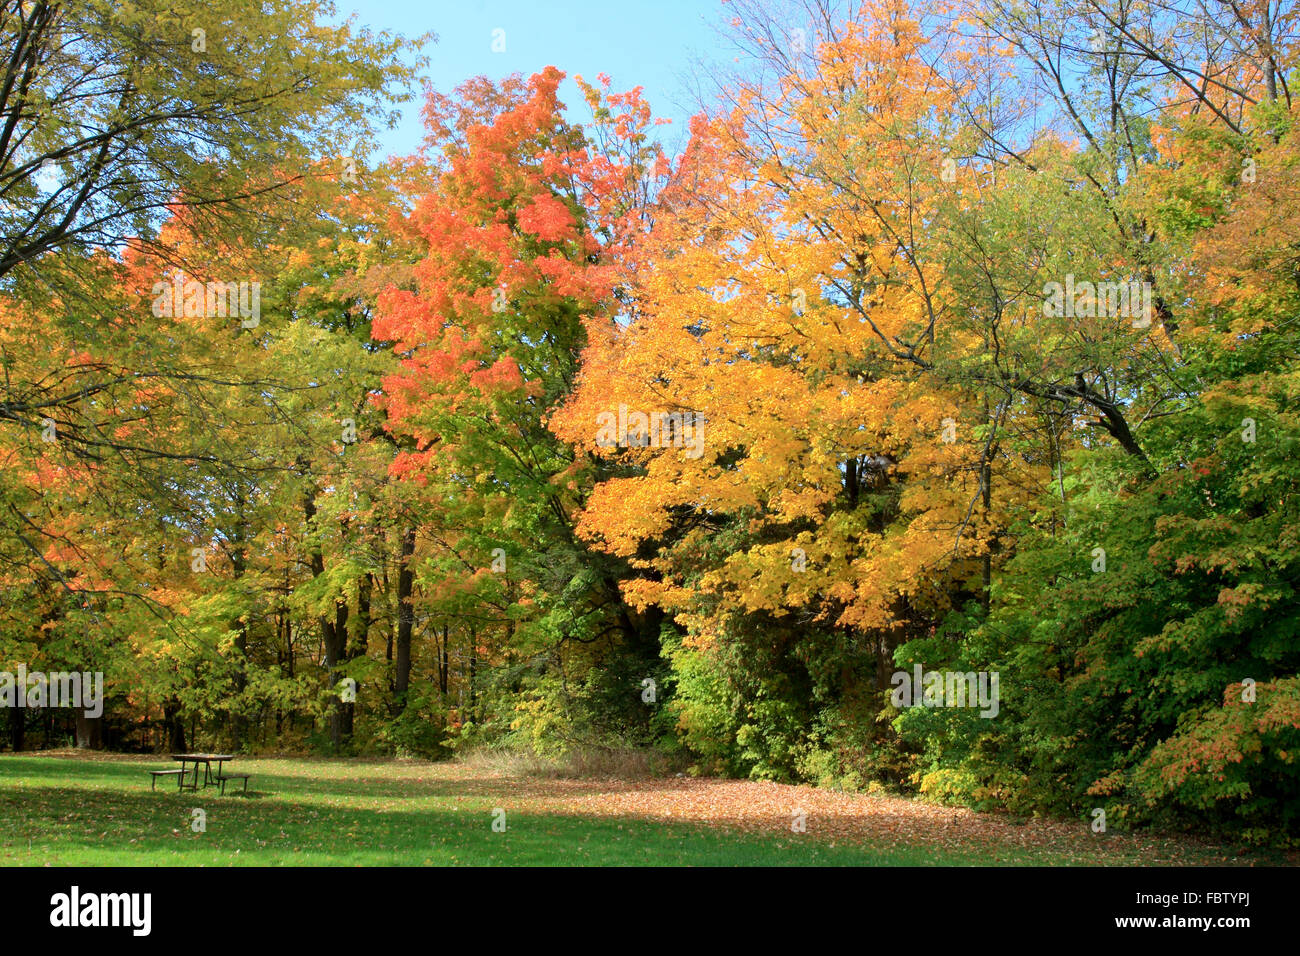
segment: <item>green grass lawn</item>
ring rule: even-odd
[[[238,759],[232,768],[253,773],[249,795],[220,794],[214,789],[177,793],[174,780],[159,779],[157,792],[150,792],[147,769],[167,766],[166,758],[0,755],[0,865],[64,866],[395,865],[987,865],[994,862],[1040,864],[1081,862],[1043,849],[1008,849],[998,857],[983,849],[833,843],[792,833],[752,834],[696,823],[666,823],[618,817],[507,810],[507,832],[492,831],[493,807],[508,807],[524,781],[481,777],[442,765],[351,760]],[[206,832],[192,831],[193,809],[206,811]],[[1121,851],[1105,862],[1142,862]]]

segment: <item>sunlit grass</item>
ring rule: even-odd
[[[689,822],[671,823],[539,809],[534,798],[525,810],[510,809],[522,783],[517,779],[484,777],[469,768],[412,762],[262,759],[238,759],[238,769],[252,774],[249,794],[220,794],[214,789],[177,793],[174,780],[159,780],[157,792],[150,792],[148,769],[166,766],[160,758],[11,755],[0,757],[0,865],[124,865],[128,866],[319,865],[986,865],[990,863],[1064,863],[1047,851],[1009,848],[995,860],[988,853],[928,846],[834,844],[794,833],[753,834]],[[491,829],[496,807],[507,808],[505,833]],[[206,831],[192,829],[196,808],[206,812]]]

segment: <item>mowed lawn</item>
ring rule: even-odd
[[[858,795],[760,782],[688,779],[553,779],[470,764],[399,761],[237,758],[229,769],[252,773],[249,794],[177,793],[174,779],[161,779],[152,793],[147,769],[169,767],[167,758],[64,753],[0,755],[0,866],[461,865],[932,865],[1263,864],[1287,862],[1277,854],[1253,853],[1183,838],[1091,833],[1083,822],[1015,820],[1001,814],[978,814],[896,798]],[[205,833],[191,828],[196,807],[206,813]],[[504,811],[505,832],[491,826],[498,810]],[[791,831],[796,815],[802,816],[807,832]]]

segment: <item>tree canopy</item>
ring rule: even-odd
[[[425,144],[414,156],[378,158],[376,144],[418,76],[426,41],[371,32],[314,0],[190,3],[23,0],[0,15],[0,669],[102,671],[108,698],[102,718],[9,709],[7,746],[74,733],[79,745],[142,749],[196,745],[444,756],[470,747],[643,749],[692,772],[910,791],[975,806],[1225,830],[1262,843],[1300,835],[1300,580],[1297,571],[1300,132],[1292,3],[906,1],[729,2],[735,68],[715,75],[682,149],[669,152],[644,93],[574,76],[582,102],[562,103],[563,67],[424,93]]]

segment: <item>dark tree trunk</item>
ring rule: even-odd
[[[349,659],[364,656],[368,651],[368,635],[372,617],[371,612],[371,602],[375,581],[372,573],[368,573],[360,579],[358,587],[358,625],[356,639],[353,646],[349,651]]]
[[[374,583],[373,575],[368,573],[360,579],[358,586],[358,605],[356,637],[346,648],[346,660],[351,660],[365,655],[368,647],[368,634],[371,621],[371,600]],[[346,739],[352,736],[354,729],[355,701],[343,701],[340,716],[342,737]]]
[[[402,535],[397,598],[398,623],[396,649],[394,689],[394,704],[399,711],[405,708],[405,697],[409,687],[411,668],[411,643],[413,626],[414,610],[411,600],[414,576],[411,559],[414,553],[416,532],[414,527],[407,527]]]
[[[343,659],[346,648],[349,607],[346,600],[336,599],[334,619],[322,614],[319,621],[324,651],[324,665],[327,671],[331,692],[335,690],[337,668]],[[312,542],[309,549],[309,563],[314,579],[324,574],[324,562],[322,549],[312,527],[317,513],[315,505],[316,487],[308,486],[304,492],[303,509]],[[343,733],[342,702],[335,691],[331,698],[328,725],[332,745],[336,750],[342,745]]]
[[[247,685],[248,639],[247,616],[241,615],[231,626],[238,633],[234,643],[234,683],[235,697],[231,723],[232,736],[236,751],[243,749],[248,739],[248,721],[244,708],[243,694]],[[246,525],[243,515],[243,499],[238,502],[239,517],[232,540],[232,576],[235,581],[243,579],[246,569],[246,556],[244,550],[244,543],[246,536]]]
[[[856,508],[859,497],[859,461],[856,457],[847,460],[845,468],[845,489],[850,508]]]
[[[987,449],[982,457],[980,473],[980,486],[985,519],[991,511],[992,460],[997,448]],[[981,602],[986,616],[990,610],[992,571],[992,547],[982,555],[982,577]],[[984,420],[988,421],[990,417],[990,404],[986,395],[983,402],[984,410]]]
[[[76,745],[78,749],[102,749],[103,717],[86,717],[83,711],[77,710],[75,714],[75,729]]]
[[[169,698],[163,703],[164,719],[164,724],[168,740],[168,746],[173,753],[187,753],[184,723],[180,718],[180,702],[175,698]]]
[[[326,615],[321,618],[321,627],[325,650],[325,664],[330,676],[331,687],[335,688],[338,665],[342,662],[346,646],[349,607],[345,600],[335,600],[335,617],[332,623]],[[344,705],[337,692],[332,695],[329,722],[330,737],[332,746],[337,749],[341,746],[344,738],[344,722],[343,711]]]
[[[448,694],[449,686],[449,626],[444,624],[442,632],[439,667],[439,687],[441,696],[445,700]]]
[[[475,717],[476,702],[477,643],[476,629],[471,627],[470,631],[468,683],[469,693],[469,709],[471,720]]]
[[[25,716],[25,708],[15,706],[9,709],[9,721],[10,743],[14,753],[21,752],[24,746],[26,725]]]

